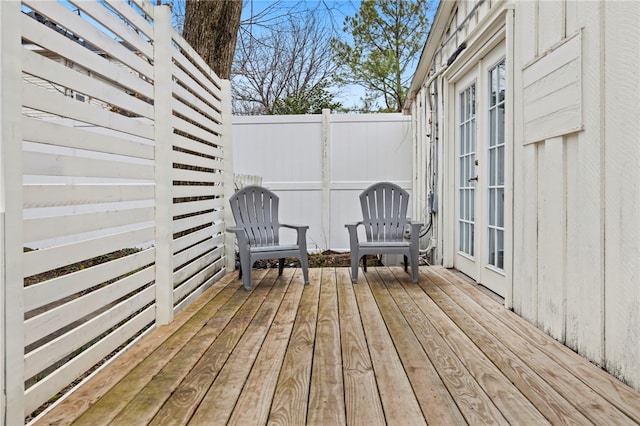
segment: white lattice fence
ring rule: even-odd
[[[159,323],[165,322],[225,273],[224,218],[224,191],[233,192],[233,179],[223,158],[229,154],[230,105],[229,82],[220,80],[172,28],[169,7],[152,5],[146,1],[28,1],[0,3],[0,39],[3,63],[0,69],[2,150],[0,158],[2,282],[2,382],[6,397],[1,406],[6,424],[18,424],[27,415],[115,351],[121,349]]]

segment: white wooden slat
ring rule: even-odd
[[[205,144],[195,140],[185,137],[181,135],[174,134],[172,138],[174,146],[191,151],[207,155],[214,157],[222,158],[223,152],[221,148],[222,144],[222,140],[219,136],[209,142],[217,145],[218,146],[213,146]]]
[[[206,129],[206,130],[184,120],[175,116],[173,116],[171,121],[171,125],[176,129],[180,130],[205,141],[212,143],[216,143],[218,138],[222,133],[222,127],[218,125],[214,127]]]
[[[602,277],[603,263],[594,259],[599,259],[603,243],[599,232],[584,232],[585,229],[597,229],[604,223],[602,210],[599,206],[603,195],[600,183],[601,147],[599,143],[600,133],[587,135],[574,134],[567,137],[565,141],[566,149],[566,218],[566,239],[567,253],[565,279],[566,284],[566,328],[565,344],[589,359],[600,365],[605,364],[602,358],[604,337],[603,316],[593,314],[599,311],[602,301]]]
[[[172,154],[172,159],[174,163],[199,167],[222,170],[223,168],[223,163],[222,158],[213,159],[175,150]]]
[[[205,115],[193,108],[189,105],[182,102],[174,98],[172,103],[172,107],[175,112],[185,117],[190,120],[199,124],[205,128],[210,129],[215,129],[221,125],[221,119],[216,120],[209,117]]]
[[[156,9],[156,19],[154,30],[155,61],[164,65],[155,67],[155,84],[158,89],[155,100],[156,110],[155,124],[156,136],[156,211],[155,231],[156,237],[156,321],[160,324],[167,324],[173,321],[173,300],[171,274],[174,268],[172,254],[171,209],[173,200],[171,174],[172,164],[171,156],[172,152],[172,143],[171,138],[173,130],[171,126],[171,95],[170,91],[172,79],[171,72],[172,66],[171,51],[173,50],[170,37],[170,10],[166,7]]]
[[[76,293],[83,291],[117,277],[149,265],[155,261],[155,248],[150,248],[131,255],[97,265],[90,268],[84,269],[39,283],[24,287],[24,296],[25,302],[24,311],[28,312]]]
[[[97,2],[87,1],[69,0],[71,4],[75,5],[81,13],[85,13],[90,16],[96,21],[126,42],[134,47],[141,53],[148,58],[153,58],[153,45],[144,39],[118,17],[103,4]],[[127,10],[123,9],[122,17],[126,17],[127,21],[133,20],[138,14],[131,9]],[[141,16],[137,22],[147,23]],[[150,28],[148,24],[144,27]]]
[[[24,208],[35,208],[78,205],[106,203],[145,200],[152,200],[154,196],[154,185],[150,184],[130,185],[24,185]]]
[[[177,112],[186,116],[192,119],[196,122],[200,122],[202,117],[203,125],[207,128],[216,128],[222,120],[218,105],[214,104],[210,106],[204,103],[198,98],[196,104],[191,104],[178,97],[179,98],[172,98],[171,108],[172,108]],[[185,93],[185,90],[180,87],[177,82],[173,82],[173,87],[181,93]],[[201,108],[202,112],[196,112],[194,111]]]
[[[154,292],[151,287],[117,304],[117,305],[75,328],[25,355],[25,380],[26,380],[68,355],[124,320],[134,312],[154,301]]]
[[[535,101],[551,94],[567,86],[573,85],[577,83],[580,77],[578,75],[581,71],[580,56],[571,57],[567,62],[560,64],[551,64],[557,66],[553,71],[545,70],[547,73],[529,81],[526,81],[524,86],[523,95],[527,101]]]
[[[22,22],[23,37],[49,51],[53,52],[77,65],[91,71],[94,76],[98,76],[106,81],[111,81],[114,85],[126,88],[134,92],[139,93],[152,100],[154,96],[152,84],[127,70],[127,69],[96,54],[91,50],[57,32],[43,31],[40,23],[24,14],[21,18]]]
[[[220,96],[214,96],[217,92],[217,88],[213,87],[214,95],[201,86],[199,82],[197,81],[183,69],[176,64],[175,63],[171,71],[171,72],[175,80],[173,84],[174,88],[179,83],[193,90],[201,96],[208,104],[209,102],[214,109],[219,109],[220,101]],[[174,58],[176,55],[180,56],[180,54],[173,50]]]
[[[222,213],[216,211],[207,213],[176,220],[173,221],[173,232],[177,233],[211,223],[221,219]]]
[[[534,120],[529,121],[524,125],[525,137],[524,143],[528,144],[542,141],[548,138],[552,138],[579,131],[583,129],[581,122],[582,111],[579,105],[568,106],[562,109],[557,109],[551,114],[539,117]]]
[[[537,33],[537,44],[539,51],[544,51],[558,42],[565,36],[566,5],[561,2],[545,2],[537,8]]]
[[[583,125],[582,108],[582,34],[578,32],[564,40],[523,68],[522,75],[524,89],[523,93],[524,143],[531,143],[581,130]]]
[[[74,214],[27,219],[24,222],[24,238],[25,242],[39,241],[56,237],[106,229],[121,226],[134,224],[153,220],[155,210],[152,206],[143,208],[123,209],[100,212],[79,214]]]
[[[204,102],[198,97],[184,88],[175,81],[173,81],[172,86],[173,94],[179,101],[198,109],[220,123],[221,119],[221,113],[219,109],[220,105],[218,103],[212,107],[212,106]]]
[[[221,173],[207,172],[198,171],[194,170],[180,169],[172,169],[172,179],[176,181],[191,182],[214,183],[221,183],[223,180],[223,176]]]
[[[67,66],[26,49],[22,49],[22,56],[23,70],[28,74],[65,87],[93,98],[129,111],[147,118],[153,118],[153,105],[136,98],[110,83],[103,82],[81,72],[72,70]]]
[[[186,281],[174,290],[174,300],[179,301],[191,293],[200,286],[205,283],[219,272],[224,266],[224,259],[222,257],[208,266],[196,275],[195,275]]]
[[[151,64],[140,57],[100,30],[98,26],[76,15],[70,10],[59,3],[55,2],[45,1],[23,0],[23,4],[36,11],[46,17],[66,28],[77,36],[99,48],[104,52],[148,78],[153,80],[153,68]],[[47,31],[53,31],[43,25],[42,28]]]
[[[565,291],[564,270],[566,263],[566,221],[564,213],[566,210],[564,162],[564,142],[562,137],[547,140],[544,144],[544,149],[539,149],[538,174],[541,178],[538,188],[538,296],[538,324],[549,334],[560,341],[564,340],[564,320],[565,310],[564,297]]]
[[[582,165],[583,173],[590,175],[582,188],[593,200],[590,204],[581,206],[581,213],[600,226],[589,229],[593,237],[599,237],[598,256],[591,259],[591,265],[598,265],[600,269],[590,270],[592,274],[598,272],[600,280],[583,289],[579,281],[572,281],[583,295],[590,294],[591,302],[583,304],[582,309],[594,318],[599,307],[600,318],[591,324],[585,324],[585,333],[589,333],[588,325],[602,327],[604,338],[594,345],[593,352],[602,351],[608,369],[636,389],[640,389],[640,352],[638,348],[640,340],[640,258],[639,254],[640,230],[639,212],[640,208],[640,121],[639,47],[640,33],[640,2],[602,2],[598,18],[602,20],[601,33],[589,32],[589,42],[600,46],[601,52],[606,52],[606,58],[588,68],[590,80],[584,91],[602,103],[593,108],[590,116],[600,121],[586,142],[595,153],[599,147],[602,156],[596,164],[596,157]],[[600,184],[600,199],[596,195],[594,190],[588,186],[589,181]],[[589,262],[584,256],[591,253],[581,251],[577,255]],[[599,173],[595,181],[592,176],[597,169]],[[589,10],[588,6],[580,3],[583,8]],[[585,210],[597,206],[595,211]],[[600,72],[591,71],[600,67]]]
[[[185,54],[182,56],[188,57],[193,62],[201,69],[209,69],[208,65],[205,62],[200,55],[196,52],[194,48],[188,44],[184,38],[174,29],[172,29],[172,40]],[[216,86],[221,87],[221,80],[212,69],[208,75],[208,76],[214,83]]]
[[[177,216],[192,213],[213,209],[221,209],[224,205],[224,200],[220,198],[215,199],[211,199],[196,201],[181,203],[175,203],[172,210],[173,216]]]
[[[25,320],[25,345],[29,345],[50,334],[65,327],[74,322],[142,287],[153,281],[154,277],[154,268],[146,268],[115,282],[34,317]]]
[[[65,386],[77,379],[78,375],[85,371],[103,359],[124,342],[149,325],[153,323],[155,316],[155,306],[150,306],[113,332],[74,359],[73,363],[67,363],[53,373],[37,383],[25,392],[25,416],[36,409]],[[151,292],[152,288],[145,290]]]
[[[24,424],[23,377],[23,358],[24,350],[22,329],[24,314],[22,310],[22,253],[23,248],[22,227],[18,225],[21,220],[22,186],[22,149],[21,145],[22,129],[20,125],[21,107],[22,101],[20,91],[16,89],[21,78],[21,67],[19,60],[21,46],[20,9],[20,3],[15,1],[0,1],[0,195],[0,327],[2,335],[0,347],[0,380],[2,384],[2,395],[0,399],[0,415],[2,423],[8,425]]]
[[[220,234],[215,236],[211,231],[212,231],[211,227],[207,227],[174,240],[173,248],[174,250],[174,254],[180,252],[186,248],[202,242],[207,239],[212,239],[215,246],[218,246],[224,244],[224,235]]]
[[[24,160],[23,166],[25,175],[64,176],[117,178],[142,179],[154,180],[154,167],[149,165],[122,162],[96,159],[25,151],[23,156]]]
[[[41,111],[74,119],[87,123],[142,137],[148,139],[153,139],[153,127],[151,123],[142,119],[127,117],[110,111],[99,106],[81,102],[69,97],[64,96],[60,93],[48,91],[23,81],[22,87],[23,91],[24,106]]]
[[[557,112],[566,109],[580,111],[581,94],[580,93],[581,88],[579,82],[573,81],[562,87],[550,91],[550,87],[541,88],[536,85],[525,89],[525,92],[533,92],[538,94],[530,96],[524,95],[529,103],[524,112],[528,114],[530,118],[524,123],[527,125],[542,118],[547,118]],[[542,92],[546,92],[543,97],[538,96]],[[577,127],[579,123],[573,123],[573,127]],[[551,109],[550,105],[555,105]]]
[[[206,186],[184,185],[174,185],[173,190],[173,196],[176,198],[182,198],[204,196],[223,196],[224,192],[224,188],[220,185],[216,186]]]
[[[213,276],[206,282],[184,299],[180,301],[175,305],[174,310],[175,315],[190,304],[201,295],[216,282],[226,275],[226,270],[224,267],[224,257],[218,261],[222,264],[222,269]]]
[[[143,16],[136,12],[134,8],[126,2],[123,2],[119,0],[106,0],[105,3],[118,12],[121,16],[126,16],[128,21],[135,26],[136,30],[142,32],[148,39],[153,39],[153,27]],[[154,18],[154,11],[149,1],[144,0],[140,2],[136,1],[133,2],[137,7],[139,9],[153,20]]]
[[[25,277],[54,269],[97,256],[124,248],[130,248],[153,240],[154,236],[154,227],[146,227],[134,230],[78,242],[70,243],[65,245],[28,252],[24,254],[24,271]]]
[[[77,148],[81,149],[152,160],[154,159],[154,145],[137,142],[101,133],[86,130],[76,127],[71,127],[43,120],[23,117],[23,140],[72,148]]]
[[[187,57],[177,50],[173,50],[173,57],[177,64],[187,72],[192,80],[188,86],[192,88],[199,88],[209,93],[208,99],[214,96],[218,99],[221,99],[221,85],[219,79],[215,78],[215,73],[204,62],[197,54]],[[211,74],[205,74],[200,70],[211,70]],[[198,67],[193,62],[193,61],[198,62]]]
[[[224,252],[224,247],[219,247],[214,250],[199,258],[173,273],[173,282],[177,284],[187,279],[197,273],[208,265],[214,262],[222,256]]]
[[[178,254],[174,255],[174,265],[179,268],[196,258],[201,256],[212,250],[222,247],[219,243],[220,239],[216,238],[217,239],[212,239],[206,240],[199,244],[189,248],[183,251]]]

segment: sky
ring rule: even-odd
[[[318,8],[319,11],[324,11],[337,29],[341,30],[346,16],[353,16],[359,9],[361,1],[356,0],[244,0],[242,19],[243,23],[247,21],[254,15],[258,19],[269,19],[268,16],[283,16],[288,13],[310,9]],[[360,98],[364,97],[364,89],[360,86],[351,85],[342,88],[335,98],[346,107],[352,107],[361,103]],[[438,4],[438,0],[429,0],[429,20],[432,21],[434,15]],[[341,33],[342,37],[348,38],[349,34]],[[414,69],[409,72],[413,73]]]
[[[241,20],[248,21],[252,15],[254,16],[258,15],[258,19],[267,19],[261,15],[265,12],[274,16],[283,16],[289,13],[297,11],[302,12],[305,8],[310,9],[318,8],[318,10],[323,11],[329,16],[336,28],[341,29],[346,16],[352,16],[359,10],[360,4],[360,0],[280,0],[244,0],[243,10]],[[364,90],[361,86],[353,85],[349,85],[340,89],[336,96],[336,100],[341,103],[346,107],[351,107],[360,104],[360,98],[364,97]]]

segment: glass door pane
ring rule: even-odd
[[[476,146],[476,104],[476,87],[474,82],[459,94],[460,112],[458,132],[460,140],[458,144],[458,165],[459,169],[458,194],[458,251],[471,257],[474,257],[475,225],[475,183],[477,178],[475,174]]]
[[[487,264],[499,269],[504,270],[504,164],[505,124],[504,120],[505,104],[505,62],[503,61],[489,71],[489,112],[488,116],[489,126],[488,156],[489,160],[488,171],[488,210],[487,231],[488,239],[487,245],[488,253]]]

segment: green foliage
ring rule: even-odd
[[[268,113],[272,115],[299,114],[320,114],[323,109],[340,110],[343,106],[339,103],[333,101],[334,95],[328,91],[326,83],[320,83],[310,88],[304,88],[300,91],[294,92],[282,99],[277,99],[273,104]]]
[[[367,91],[366,100],[382,98],[385,104],[379,111],[401,111],[406,98],[407,90],[411,78],[409,66],[413,66],[424,44],[428,28],[428,19],[426,14],[428,9],[428,0],[363,0],[358,13],[351,17],[346,17],[344,23],[344,32],[352,35],[352,43],[334,38],[332,44],[335,58],[341,67],[341,71],[337,76],[337,80],[344,83],[362,85]],[[366,108],[372,108],[369,102]]]

